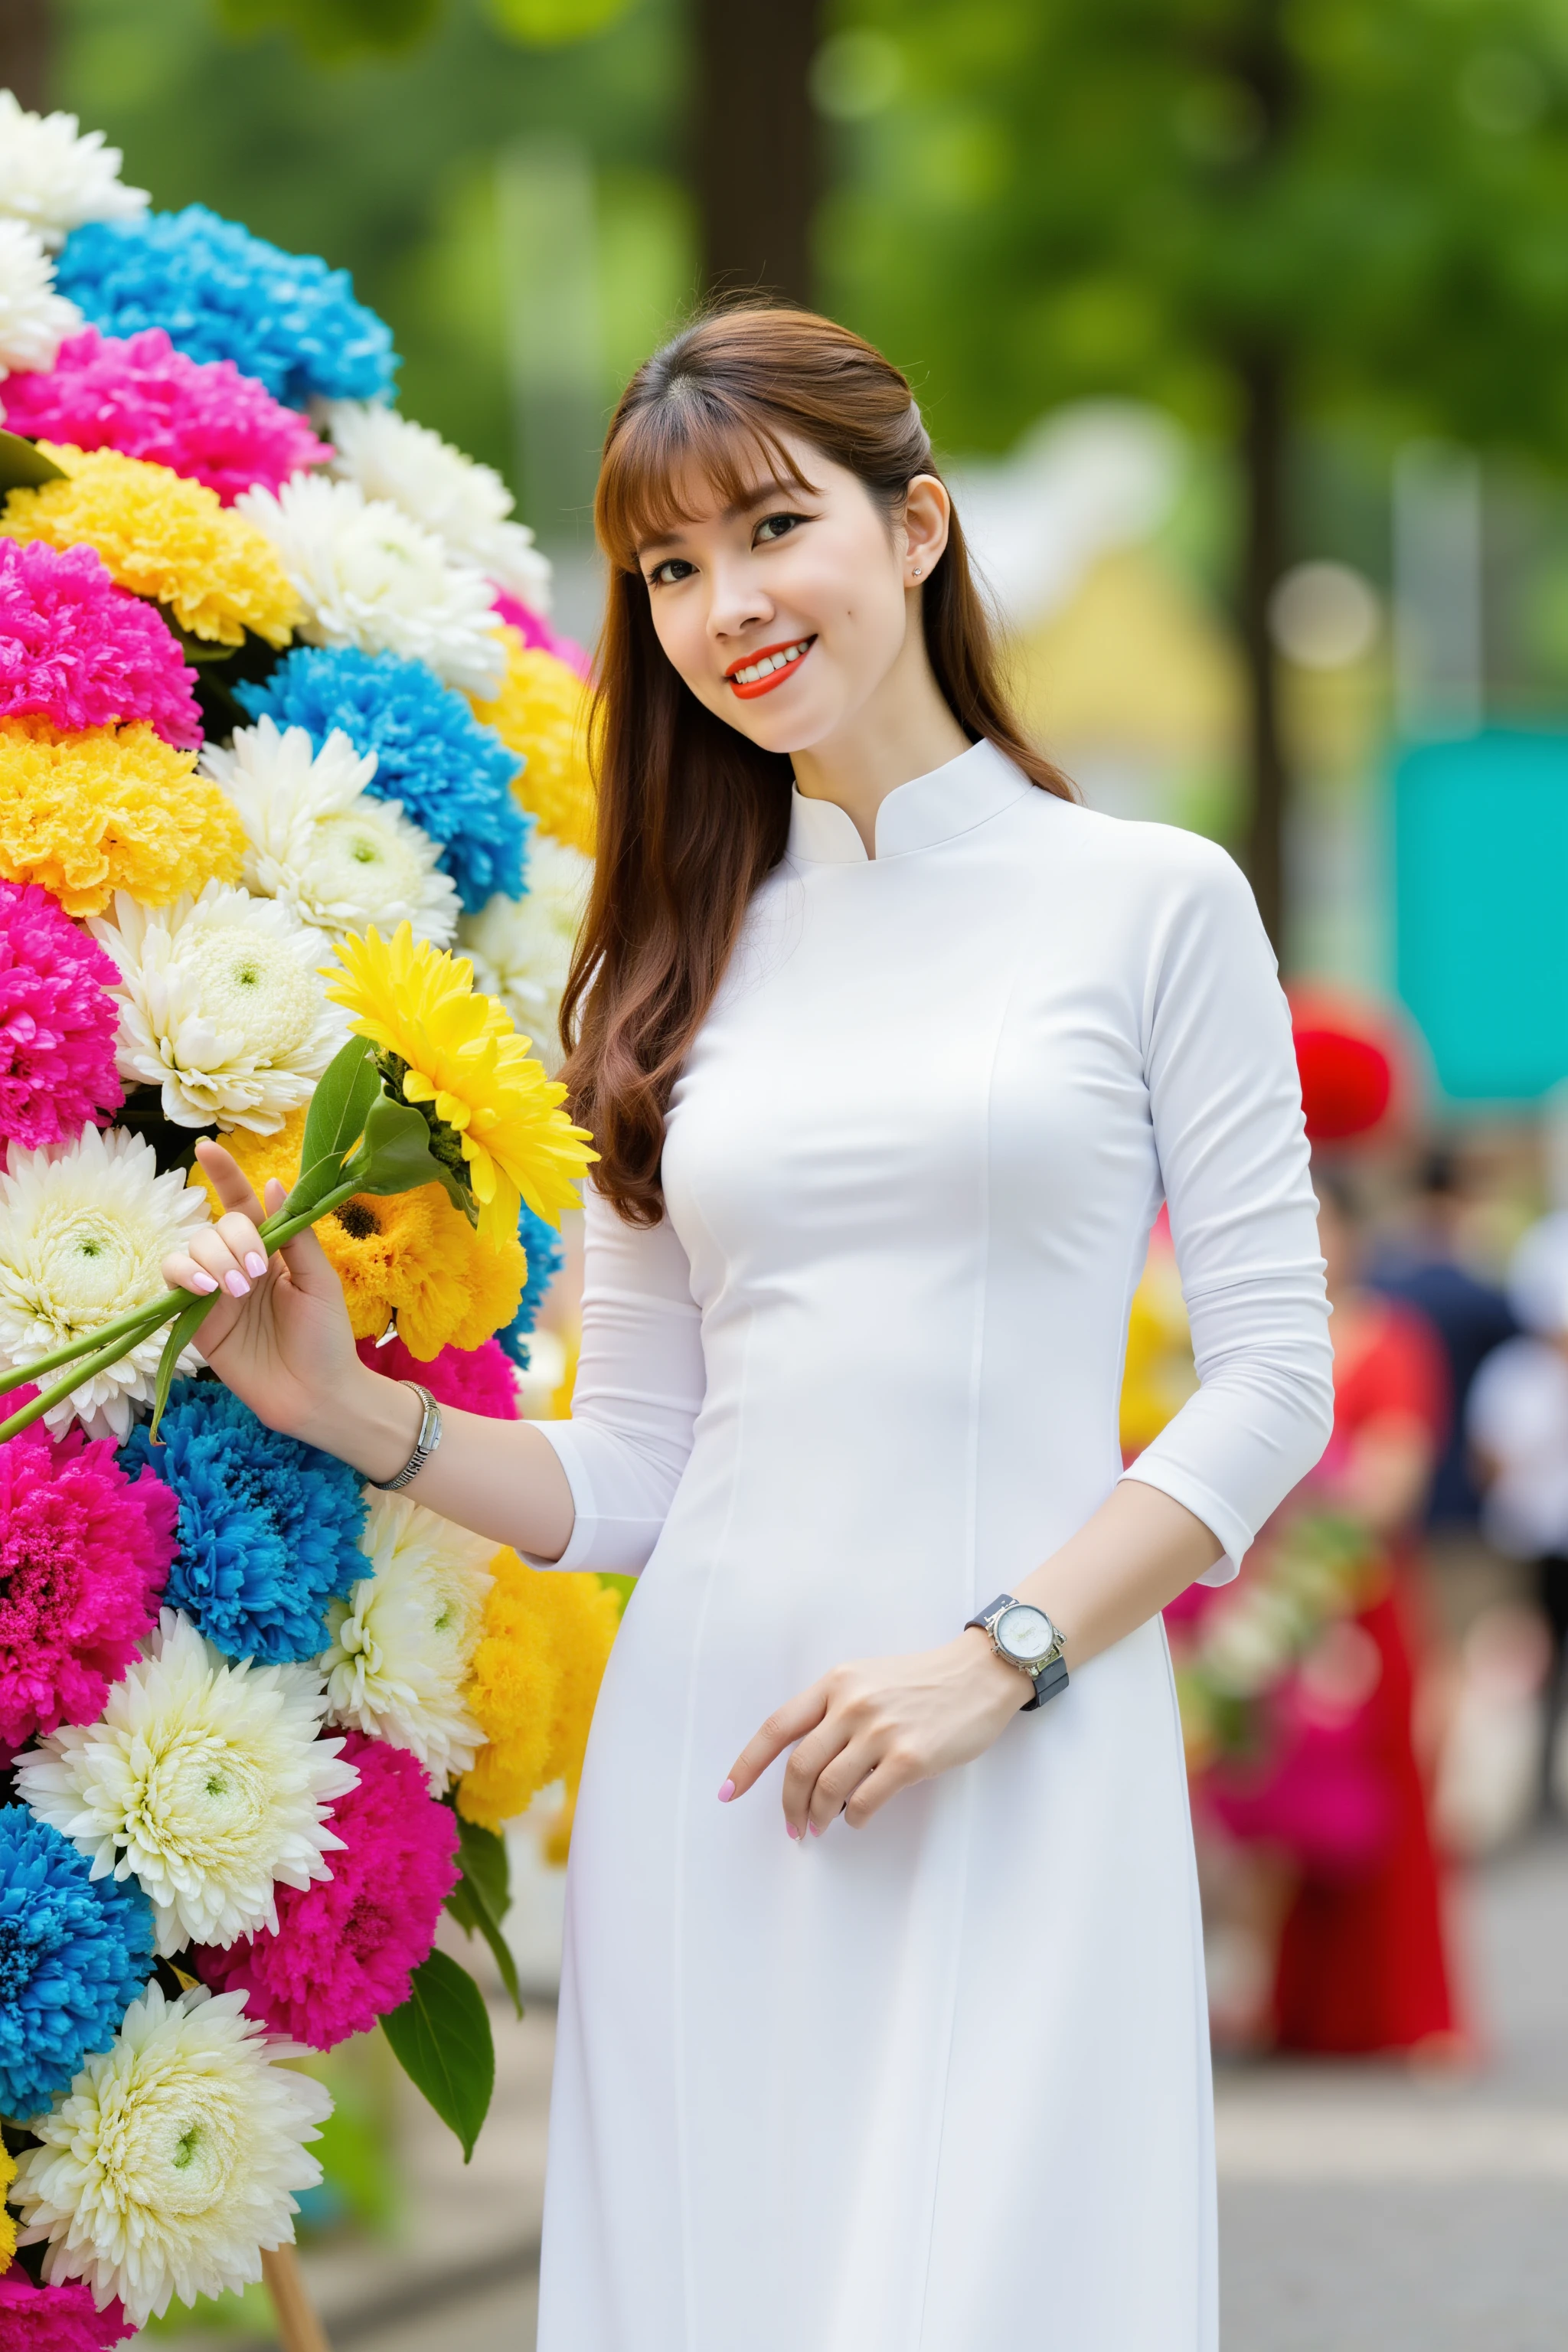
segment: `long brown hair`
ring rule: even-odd
[[[682,519],[677,484],[693,467],[728,503],[745,497],[756,460],[809,488],[785,441],[804,442],[858,478],[892,521],[915,476],[934,474],[931,446],[906,378],[871,346],[835,322],[805,312],[751,306],[712,311],[687,328],[637,370],[617,406],[606,436],[595,518],[611,571],[593,743],[598,794],[597,860],[591,898],[563,997],[562,1024],[570,1049],[563,1072],[575,1118],[592,1129],[601,1157],[594,1180],[631,1224],[655,1225],[663,1213],[660,1171],[666,1115],[678,1073],[721,979],[752,891],[786,848],[792,774],[790,759],[761,749],[705,708],[684,684],[658,645],[637,549]],[[944,698],[970,740],[988,739],[1040,789],[1070,799],[1072,787],[1026,739],[1001,682],[994,636],[954,515],[946,549],[921,596],[927,656]]]

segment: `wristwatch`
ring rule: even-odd
[[[1062,1636],[1044,1611],[1004,1592],[966,1622],[965,1630],[975,1627],[986,1633],[998,1657],[1030,1677],[1035,1694],[1020,1711],[1034,1711],[1067,1686],[1069,1673],[1062,1653]]]

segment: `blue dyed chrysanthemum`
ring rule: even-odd
[[[533,1331],[547,1289],[563,1262],[561,1239],[553,1229],[521,1202],[520,1206],[519,1237],[526,1257],[527,1279],[516,1317],[510,1325],[496,1334],[500,1345],[511,1360],[525,1370],[530,1363],[528,1335]]]
[[[390,395],[398,362],[386,324],[354,298],[350,275],[315,256],[291,256],[198,204],[174,214],[144,214],[132,219],[89,223],[71,234],[57,265],[57,283],[102,332],[119,337],[161,327],[178,349],[198,362],[228,359],[279,400],[300,407],[310,395],[371,400]]]
[[[357,1541],[367,1515],[358,1478],[348,1464],[268,1428],[234,1395],[216,1382],[192,1381],[178,1387],[162,1419],[163,1444],[153,1448],[143,1427],[133,1431],[122,1455],[128,1465],[148,1462],[174,1491],[179,1505],[176,1554],[163,1599],[185,1614],[225,1655],[279,1663],[310,1659],[327,1646],[326,1611],[331,1600],[344,1597],[365,1567]]]
[[[69,2084],[88,2055],[108,2050],[131,2002],[139,1996],[153,1969],[154,1922],[151,1903],[133,1881],[92,1880],[92,1864],[58,1830],[17,1804],[0,1810],[0,2111],[21,2120],[39,2113]]]
[[[341,730],[362,755],[374,750],[379,764],[370,792],[401,802],[406,815],[442,847],[441,866],[453,877],[467,912],[478,912],[496,892],[514,898],[522,895],[526,839],[532,822],[519,807],[510,784],[522,763],[424,663],[388,653],[299,646],[289,652],[262,685],[242,684],[236,690],[252,716],[269,715],[279,727],[301,726],[319,748],[334,727]]]

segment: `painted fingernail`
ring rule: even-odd
[[[800,1836],[800,1832],[794,1823],[786,1822],[786,1833],[791,1841],[796,1841]]]
[[[225,1278],[225,1286],[235,1298],[244,1298],[249,1295],[250,1286],[245,1276],[236,1268],[228,1272]]]
[[[203,1295],[209,1295],[216,1291],[218,1285],[216,1279],[205,1270],[198,1269],[193,1276],[189,1286],[195,1291]]]
[[[823,1832],[825,1825],[817,1823],[814,1819],[808,1825],[810,1834],[815,1837],[820,1836]]]
[[[264,1254],[253,1251],[247,1254],[244,1261],[246,1272],[253,1278],[259,1279],[267,1274],[268,1262]]]
[[[735,1787],[732,1778],[727,1778],[718,1791],[718,1801],[721,1803],[727,1803],[731,1800],[735,1792]]]

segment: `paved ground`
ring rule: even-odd
[[[1488,2063],[1465,2080],[1415,2078],[1400,2070],[1274,2067],[1226,2071],[1218,2086],[1224,2352],[1564,2352],[1568,2345],[1568,1837],[1543,1843],[1490,1865],[1476,1884],[1468,1916],[1476,2010],[1491,2026]],[[419,2243],[312,2255],[308,2269],[338,2352],[533,2352],[537,2232],[551,2020],[547,2005],[536,2004],[523,2026],[500,2025],[500,2090],[473,2167],[466,2173],[446,2135],[412,2131]],[[203,2339],[198,2352],[242,2352],[233,2336]]]

